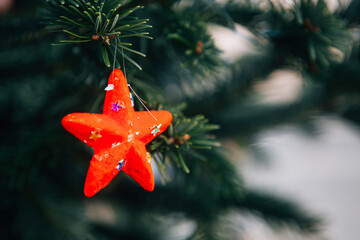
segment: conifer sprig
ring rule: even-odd
[[[271,24],[271,28],[267,32],[268,37],[274,42],[277,48],[285,54],[290,54],[301,59],[307,66],[310,71],[315,73],[319,71],[327,68],[334,64],[342,62],[350,51],[352,39],[350,33],[346,27],[345,23],[339,18],[332,14],[328,7],[327,3],[323,0],[315,1],[301,0],[293,4],[292,8],[286,10],[283,6],[271,5],[271,11],[265,14],[265,19]]]
[[[206,161],[206,157],[201,154],[198,150],[205,149],[209,150],[215,147],[219,147],[222,145],[216,140],[214,135],[209,134],[209,132],[221,128],[215,124],[210,124],[204,116],[199,115],[189,118],[180,113],[174,115],[173,121],[166,132],[162,134],[156,139],[153,140],[149,145],[150,150],[153,152],[153,157],[160,171],[162,180],[171,180],[166,172],[166,165],[174,162],[178,168],[181,168],[184,172],[189,173],[190,171],[185,161],[186,158]]]
[[[152,22],[156,25],[153,34],[157,36],[153,44],[157,51],[163,52],[161,59],[166,64],[172,63],[172,66],[168,65],[167,69],[172,69],[177,68],[177,72],[187,69],[196,74],[203,76],[210,72],[215,72],[218,68],[224,64],[220,55],[221,51],[216,47],[215,43],[208,30],[208,22],[205,21],[199,11],[192,9],[194,8],[189,6],[184,8],[166,8],[166,14],[161,15],[157,14],[156,9],[151,9],[149,10]],[[168,61],[171,59],[177,59],[177,61]],[[191,6],[195,5],[194,2]]]
[[[115,55],[118,50],[118,56],[122,56],[128,60],[140,69],[142,68],[128,55],[123,52],[126,51],[145,57],[146,55],[131,48],[132,44],[128,39],[133,37],[140,38],[147,38],[151,39],[148,32],[143,30],[152,27],[146,23],[150,20],[136,17],[130,15],[135,11],[143,7],[137,6],[130,8],[122,8],[121,1],[91,0],[73,0],[69,1],[59,0],[47,0],[46,2],[48,11],[47,18],[48,29],[52,31],[59,31],[65,33],[67,38],[52,45],[60,45],[74,43],[100,42],[100,47],[104,63],[108,67],[112,66],[109,55]]]

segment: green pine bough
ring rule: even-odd
[[[352,37],[344,21],[330,11],[328,6],[325,0],[312,1],[302,0],[297,2],[289,9],[272,4],[269,12],[264,15],[266,20],[272,27],[266,33],[279,50],[283,51],[285,55],[290,54],[302,60],[309,71],[315,73],[328,68],[343,61],[350,51],[352,44]]]
[[[180,58],[182,63],[181,67],[184,67],[196,72],[204,75],[208,72],[214,71],[220,66],[224,64],[220,57],[220,51],[216,46],[211,36],[208,31],[207,24],[204,20],[200,18],[198,13],[190,8],[186,8],[178,12],[174,11],[169,11],[166,19],[162,24],[163,28],[162,31],[165,35],[168,41],[167,45],[172,47],[165,50],[171,59],[175,55]]]
[[[120,1],[92,0],[46,0],[48,12],[46,17],[47,29],[51,31],[61,32],[65,33],[67,38],[59,41],[52,45],[61,45],[74,43],[78,43],[100,42],[99,46],[104,63],[107,67],[111,67],[110,55],[115,56],[122,56],[141,70],[140,65],[127,54],[130,52],[145,57],[145,54],[130,48],[133,44],[128,40],[133,37],[140,38],[145,38],[152,39],[145,30],[153,26],[146,24],[150,19],[143,19],[136,17],[130,15],[135,11],[143,7],[137,6],[130,8],[121,5]],[[115,58],[114,64],[119,65]]]
[[[222,145],[216,140],[214,135],[210,135],[209,132],[220,128],[218,125],[209,123],[205,116],[199,115],[189,118],[185,117],[182,113],[174,114],[174,118],[167,131],[159,136],[159,138],[155,139],[151,142],[149,147],[152,153],[155,162],[160,172],[160,176],[163,183],[171,180],[166,171],[166,166],[174,162],[178,168],[182,169],[186,173],[190,173],[189,167],[188,167],[184,159],[196,159],[204,161],[207,160],[205,156],[201,154],[201,149],[210,150],[214,147],[219,147]]]

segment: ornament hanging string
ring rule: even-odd
[[[115,43],[116,41],[115,48],[114,56],[113,65],[113,69],[112,70],[114,71],[116,63],[116,59],[117,49],[118,44],[117,46],[117,38],[115,38]],[[126,78],[126,74],[125,72],[125,76]]]
[[[139,101],[151,116],[157,121],[158,121],[157,119],[151,112],[148,108],[145,103],[146,103],[135,91],[131,86],[129,83],[128,86],[134,94]],[[123,48],[121,48],[122,54],[123,68],[124,66],[124,73],[125,79],[127,79],[125,61],[124,57],[124,53]],[[113,69],[114,71],[116,57],[117,45],[116,43],[115,49],[114,60]],[[121,40],[119,38],[119,40],[121,44]],[[116,37],[116,41],[117,43],[117,39]]]

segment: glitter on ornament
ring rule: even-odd
[[[115,103],[112,103],[112,108],[110,109],[117,112],[123,108],[123,106],[119,104],[121,103],[119,102]]]
[[[131,102],[132,107],[134,107],[134,100],[132,94],[130,92],[130,96]]]
[[[151,164],[152,160],[151,156],[149,152],[146,153],[146,158],[149,164],[150,162]]]
[[[114,84],[108,84],[108,86],[103,90],[107,91],[110,91],[114,89]]]
[[[101,132],[97,130],[95,131],[91,131],[91,136],[90,134],[89,139],[92,139],[90,140],[96,141],[97,139],[102,137],[100,133]],[[86,143],[85,140],[84,142]]]
[[[154,128],[153,132],[152,130],[151,133],[151,135],[152,133],[154,137],[159,131],[160,133],[160,128],[162,125],[163,124],[159,124],[158,126],[155,125],[150,129]]]
[[[118,142],[114,142],[113,144],[112,142],[112,147],[115,147],[120,145],[122,143]]]
[[[123,159],[118,162],[118,166],[115,168],[120,171],[121,169],[124,165],[124,160]]]

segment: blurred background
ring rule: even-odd
[[[265,240],[300,239],[353,240],[360,235],[360,209],[356,206],[360,200],[360,51],[360,0],[289,0],[285,1],[229,0],[136,0],[112,1],[90,0],[0,0],[0,103],[2,134],[0,152],[0,232],[3,239],[218,239]],[[61,125],[61,118],[72,112],[101,113],[109,74],[114,67],[125,69],[128,81],[151,109],[165,109],[172,112],[174,119],[169,129],[146,146],[151,155],[156,187],[154,192],[148,193],[124,173],[120,172],[107,187],[91,198],[83,196],[83,186],[93,150],[64,130]],[[145,110],[139,101],[135,100],[135,110]]]

